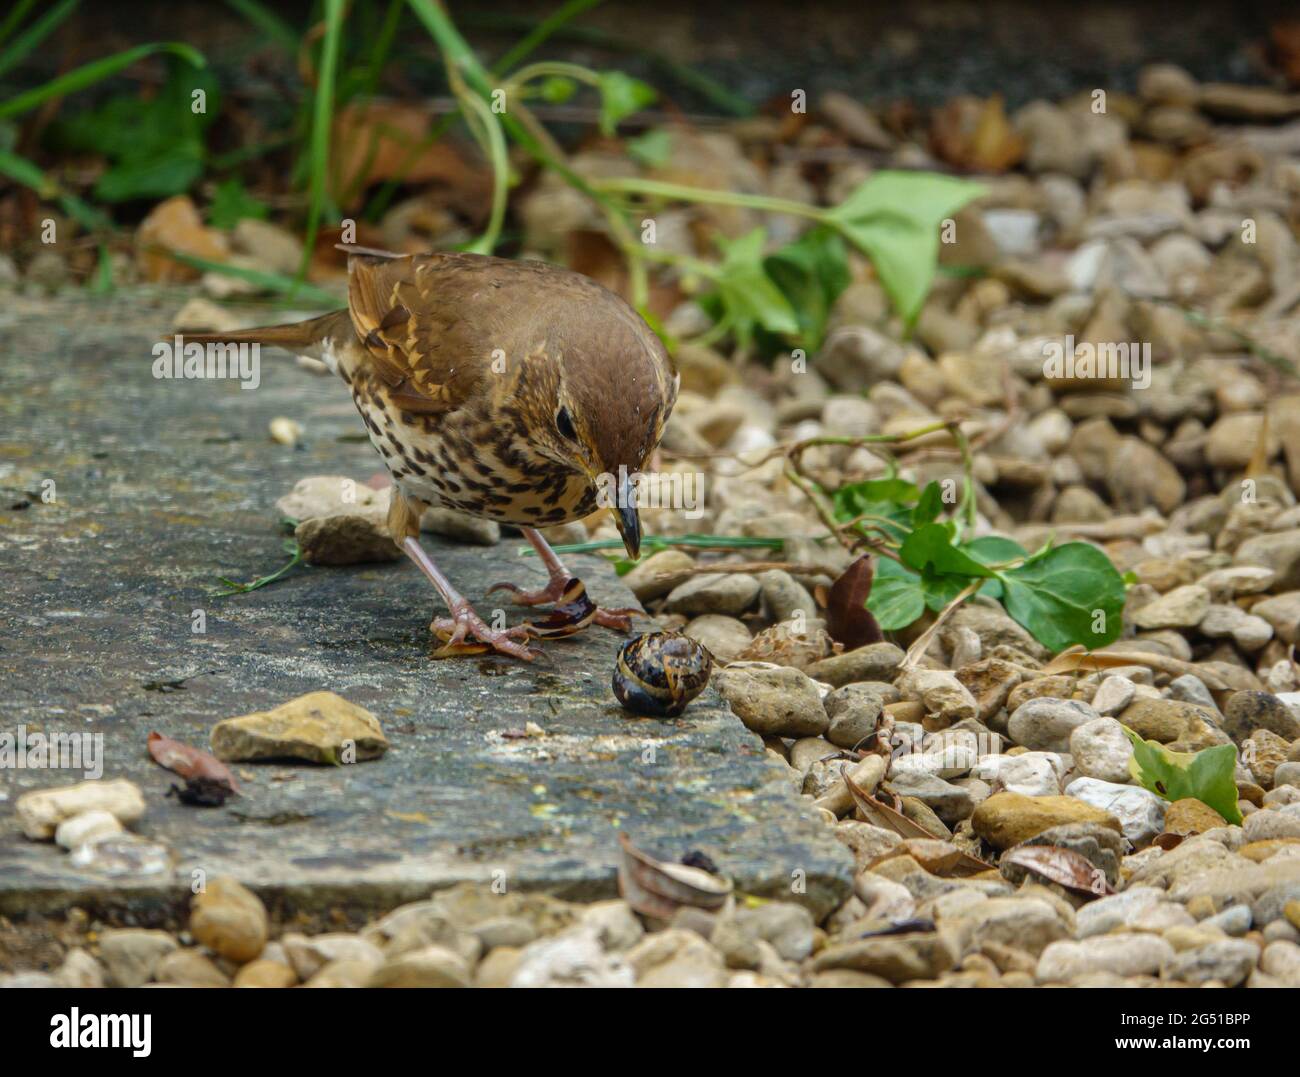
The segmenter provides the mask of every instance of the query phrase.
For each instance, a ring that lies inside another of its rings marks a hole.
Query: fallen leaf
[[[966,853],[948,841],[937,839],[925,839],[916,838],[906,840],[873,860],[866,866],[869,871],[877,865],[899,856],[909,856],[931,874],[941,877],[967,877],[998,870],[994,865]]]
[[[871,555],[864,555],[852,563],[832,584],[827,595],[827,628],[832,638],[850,650],[883,640],[883,633],[875,617],[866,607],[874,575],[874,563]]]
[[[938,836],[929,832],[898,811],[873,798],[854,782],[848,773],[849,768],[846,764],[841,770],[841,775],[860,815],[864,821],[891,831],[909,839],[916,838],[934,840],[944,840]]]
[[[1063,651],[1039,671],[1040,676],[1074,672],[1090,672],[1110,668],[1139,665],[1177,676],[1189,673],[1197,677],[1212,691],[1224,691],[1230,687],[1220,676],[1202,666],[1150,652],[1134,650],[1117,651],[1113,650],[1090,652],[1077,645]]]
[[[448,204],[474,217],[485,214],[492,187],[490,179],[481,165],[470,164],[450,139],[428,141],[433,115],[421,105],[392,101],[372,101],[349,105],[339,110],[334,123],[331,180],[331,193],[348,209],[370,185],[394,179],[409,184],[437,183],[446,189]]]
[[[1080,853],[1060,847],[1041,845],[1021,845],[1008,850],[1000,859],[1000,866],[1018,866],[1029,872],[1076,892],[1103,896],[1114,893],[1101,870]]]
[[[207,752],[185,744],[154,731],[147,736],[148,753],[160,765],[187,780],[187,788],[177,793],[186,803],[203,803],[202,797],[219,795],[215,790],[225,787],[225,796],[237,795],[240,791],[233,774],[226,765]],[[187,795],[195,799],[186,800]]]
[[[634,910],[644,915],[662,920],[670,920],[681,907],[692,907],[713,911],[721,908],[732,895],[733,885],[730,879],[693,866],[660,861],[637,849],[626,835],[620,834],[619,839],[623,854],[618,871],[619,893]],[[692,854],[698,864],[700,854]]]

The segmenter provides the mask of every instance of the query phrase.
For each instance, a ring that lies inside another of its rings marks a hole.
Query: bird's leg
[[[444,649],[452,649],[467,642],[480,642],[501,653],[529,661],[536,657],[536,653],[517,640],[527,641],[531,633],[528,626],[522,625],[503,630],[494,630],[484,622],[471,605],[454,587],[415,538],[408,535],[401,543],[402,549],[430,580],[448,607],[450,617],[434,619],[430,626],[431,631],[445,640]]]
[[[521,531],[537,552],[548,573],[548,584],[539,590],[527,591],[509,582],[498,583],[489,588],[488,594],[500,589],[510,591],[517,605],[533,606],[556,602],[563,598],[572,599],[571,583],[581,585],[569,572],[543,535],[535,528],[521,526]],[[631,607],[607,610],[595,607],[590,621],[615,631],[628,632],[631,627],[631,616],[642,614],[640,610]],[[581,597],[585,600],[585,588]]]

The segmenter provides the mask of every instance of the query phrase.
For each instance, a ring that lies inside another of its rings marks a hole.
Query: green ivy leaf
[[[1241,825],[1242,817],[1238,807],[1238,794],[1234,777],[1236,762],[1236,748],[1231,744],[1219,745],[1193,753],[1174,752],[1158,742],[1144,739],[1126,726],[1120,726],[1135,748],[1129,763],[1130,774],[1141,786],[1171,802],[1187,798],[1197,799],[1217,812],[1228,824]]]
[[[846,200],[829,212],[829,219],[855,245],[870,257],[882,284],[899,314],[910,326],[915,320],[928,293],[937,265],[940,227],[943,221],[986,191],[980,184],[932,173],[919,172],[879,171],[854,190]]]
[[[605,71],[598,74],[598,87],[601,98],[600,130],[607,136],[614,136],[618,123],[650,104],[657,99],[657,91],[647,84],[618,71]]]
[[[1102,550],[1083,542],[1072,542],[1053,548],[1021,565],[998,573],[1004,588],[1003,602],[1007,612],[1042,644],[1056,653],[1078,643],[1092,649],[1117,640],[1122,627],[1121,614],[1125,593],[1124,581]]]
[[[871,590],[867,602],[867,608],[876,618],[883,631],[895,631],[909,626],[922,616],[926,608],[925,595],[919,575],[910,571],[890,558],[880,557],[877,562]]]
[[[952,575],[970,577],[992,577],[994,573],[978,560],[954,546],[949,528],[939,523],[927,523],[915,529],[903,543],[899,551],[899,556],[904,563],[920,571],[928,569],[939,575]]]
[[[764,264],[767,274],[790,303],[798,319],[800,343],[809,353],[819,348],[824,338],[832,306],[852,280],[845,245],[841,236],[830,228],[818,227],[767,257]]]
[[[937,481],[931,481],[921,493],[918,501],[912,512],[911,518],[914,525],[918,525],[932,522],[939,516],[943,509],[942,489]]]
[[[723,257],[717,284],[725,319],[729,321],[733,333],[742,348],[748,347],[756,325],[776,334],[795,334],[799,328],[795,313],[781,291],[767,275],[763,264],[763,249],[767,235],[763,228],[758,228],[739,239],[731,241],[718,237]]]

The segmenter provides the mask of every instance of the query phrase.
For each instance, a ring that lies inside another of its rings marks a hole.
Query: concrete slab
[[[273,501],[306,474],[343,473],[363,480],[379,468],[341,384],[300,371],[283,353],[265,352],[257,391],[242,390],[236,382],[156,380],[150,348],[181,303],[177,292],[133,291],[102,299],[15,300],[0,316],[0,729],[103,734],[106,777],[129,776],[144,790],[149,811],[135,829],[168,845],[174,863],[156,875],[108,877],[77,868],[58,847],[21,837],[12,804],[23,791],[81,780],[77,773],[0,769],[0,914],[52,913],[74,905],[143,924],[167,918],[188,899],[194,871],[233,875],[257,889],[282,917],[342,906],[353,913],[382,909],[462,880],[494,881],[583,899],[614,894],[618,830],[665,858],[702,850],[750,893],[796,898],[824,914],[849,893],[852,860],[711,689],[675,721],[630,717],[614,701],[608,683],[619,638],[601,629],[545,646],[553,664],[528,667],[494,658],[430,662],[427,626],[437,599],[409,563],[336,569],[298,569],[271,587],[236,597],[212,598],[216,576],[251,580],[284,563]],[[382,760],[335,768],[275,764],[238,767],[246,793],[218,810],[186,807],[164,795],[176,778],[149,761],[144,744],[151,729],[204,747],[213,723],[319,689],[333,690],[377,714],[393,747]],[[536,558],[519,558],[514,536],[494,548],[445,545],[425,536],[447,573],[473,601],[498,579],[541,579]],[[596,600],[613,606],[634,601],[603,561],[574,558]],[[277,414],[297,418],[308,433],[293,449],[270,442],[266,424]],[[539,740],[502,737],[532,721],[548,734]],[[192,631],[198,609],[205,613],[205,633]]]

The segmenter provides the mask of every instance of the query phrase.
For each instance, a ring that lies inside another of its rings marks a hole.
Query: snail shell
[[[626,709],[638,713],[656,716],[678,716],[707,685],[712,668],[712,657],[706,648],[691,638],[672,632],[644,634],[626,643],[619,651],[612,682],[615,695]]]

